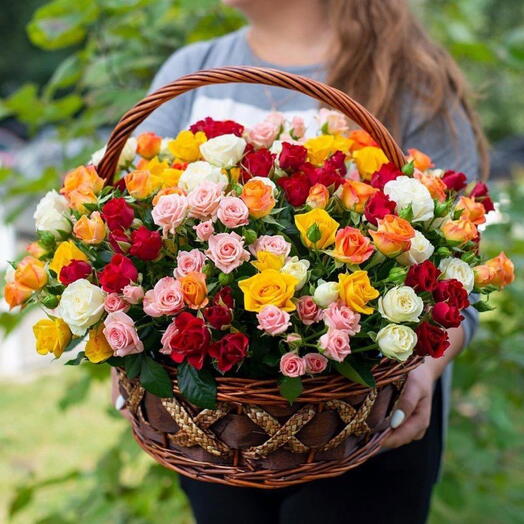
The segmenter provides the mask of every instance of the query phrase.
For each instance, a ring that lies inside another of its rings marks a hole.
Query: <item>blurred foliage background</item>
[[[59,173],[88,158],[90,153],[102,145],[107,132],[122,114],[143,96],[156,69],[174,50],[188,42],[205,39],[234,30],[245,22],[238,14],[213,0],[27,0],[3,4],[0,27],[8,47],[0,56],[0,126],[27,141],[46,135],[59,145],[61,155],[51,165],[39,161],[26,170],[5,163],[0,168],[0,193],[4,203],[12,204],[6,220],[19,222],[21,210],[32,206],[36,196],[55,186]],[[150,461],[132,441],[126,424],[109,405],[107,373],[94,365],[71,370],[54,364],[46,373],[22,382],[0,381],[0,404],[3,422],[0,431],[0,519],[18,523],[171,523],[191,523],[190,511],[173,475]],[[431,522],[483,523],[524,523],[524,422],[521,410],[524,381],[524,277],[524,175],[514,161],[512,179],[492,183],[500,202],[500,220],[487,228],[485,249],[489,256],[503,249],[515,262],[518,280],[497,299],[498,312],[485,314],[478,338],[458,359],[455,367],[454,396],[444,474],[435,494]],[[496,143],[521,143],[524,132],[524,91],[521,86],[524,69],[524,3],[520,0],[415,0],[415,5],[429,30],[454,54],[480,95],[478,104],[489,137]],[[0,326],[6,333],[15,328],[18,318],[2,312]],[[68,147],[77,140],[79,147]]]

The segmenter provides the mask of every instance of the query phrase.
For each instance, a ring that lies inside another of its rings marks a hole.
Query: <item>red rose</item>
[[[383,190],[386,183],[390,181],[395,179],[402,174],[400,170],[391,162],[382,165],[379,170],[374,173],[371,178],[370,185],[381,190]]]
[[[445,302],[438,302],[433,306],[432,313],[432,319],[446,328],[458,327],[464,318],[460,313],[460,311],[457,307],[449,305],[449,303]]]
[[[171,350],[170,356],[173,361],[180,364],[186,360],[191,365],[197,369],[202,369],[205,358],[208,352],[210,339],[210,333],[203,320],[194,316],[187,312],[181,312],[173,321],[174,329],[167,328],[166,334],[170,334],[167,340],[163,337],[162,343]]]
[[[126,179],[122,178],[121,179],[117,181],[112,184],[113,187],[118,190],[122,193],[126,190],[125,180]]]
[[[223,306],[219,305],[212,305],[207,307],[203,310],[203,314],[205,319],[210,326],[215,329],[220,330],[224,329],[230,326],[232,319],[232,310],[228,307]]]
[[[482,203],[486,213],[495,209],[493,202],[490,197],[488,187],[485,183],[479,182],[474,187],[468,196],[475,199],[475,201]]]
[[[279,156],[279,164],[282,169],[286,171],[295,171],[299,169],[302,164],[306,161],[307,153],[307,149],[301,145],[297,145],[286,142],[282,142],[282,150]]]
[[[140,226],[138,229],[132,232],[130,254],[144,260],[152,260],[157,257],[162,246],[162,239],[159,232],[150,230],[144,226]]]
[[[221,135],[228,134],[233,134],[239,137],[241,137],[244,131],[244,126],[231,120],[217,121],[207,116],[206,118],[195,123],[190,128],[190,132],[195,133],[202,130],[208,139],[214,138]]]
[[[102,207],[102,217],[107,224],[110,230],[119,229],[125,229],[129,227],[133,221],[135,215],[132,207],[122,198],[113,198]]]
[[[128,252],[131,242],[131,240],[129,236],[124,230],[120,229],[115,229],[108,234],[108,240],[115,253],[123,254]]]
[[[296,173],[291,176],[282,177],[277,180],[278,185],[280,185],[284,191],[286,199],[290,204],[296,207],[303,205],[306,201],[311,185],[308,176],[302,173]]]
[[[427,260],[419,264],[412,265],[408,270],[404,284],[420,291],[431,291],[435,289],[438,284],[438,277],[440,276],[441,272],[431,261]]]
[[[310,186],[312,186],[318,183],[327,187],[331,187],[335,190],[344,182],[344,178],[339,173],[336,168],[326,163],[324,167],[316,168],[310,164],[306,164],[301,167],[301,171],[307,175],[309,180]]]
[[[217,363],[218,369],[222,372],[228,372],[233,366],[241,361],[246,357],[249,344],[249,339],[242,333],[231,333],[226,335],[220,340],[212,344],[209,349],[209,355],[217,359]]]
[[[60,282],[65,285],[69,285],[77,280],[85,278],[91,274],[92,268],[90,264],[84,261],[78,260],[72,260],[69,264],[63,267],[60,272],[59,277]]]
[[[213,304],[215,305],[224,306],[234,310],[235,302],[233,296],[233,291],[231,287],[225,286],[218,291],[213,298]]]
[[[455,279],[448,279],[446,280],[439,281],[433,291],[433,296],[436,302],[446,302],[460,310],[466,308],[470,304],[467,291],[464,287],[461,282]]]
[[[423,322],[415,329],[418,339],[415,349],[416,353],[421,356],[426,356],[428,355],[434,358],[441,358],[450,344],[448,334],[445,330],[427,322]]]
[[[256,151],[247,152],[242,161],[242,165],[246,172],[243,177],[243,181],[247,181],[250,177],[255,176],[267,177],[273,166],[275,155],[271,153],[268,149],[263,148]]]
[[[136,280],[138,276],[138,272],[132,261],[124,255],[118,254],[114,254],[110,261],[99,274],[99,281],[104,291],[118,293],[127,285]]]
[[[324,164],[324,167],[335,170],[337,174],[343,177],[347,172],[347,168],[345,163],[346,155],[341,151],[337,151],[327,159]]]
[[[465,174],[461,172],[457,172],[452,170],[447,170],[442,177],[442,180],[445,184],[449,190],[459,191],[465,188],[467,184],[467,178]]]
[[[377,225],[377,220],[382,219],[389,214],[395,214],[396,204],[395,202],[390,200],[388,196],[381,191],[376,193],[367,201],[365,209],[365,216],[367,221],[374,225]]]

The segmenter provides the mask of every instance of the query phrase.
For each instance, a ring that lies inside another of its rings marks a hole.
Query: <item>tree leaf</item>
[[[350,380],[369,387],[376,387],[376,383],[371,370],[372,363],[355,357],[350,356],[343,362],[339,363],[335,363],[335,367],[339,373]]]
[[[303,387],[301,379],[298,377],[284,377],[280,379],[279,384],[280,394],[289,401],[291,405],[296,399],[303,391]]]
[[[165,368],[160,364],[149,357],[145,356],[142,360],[140,375],[140,383],[147,391],[159,397],[167,397],[171,398],[173,396],[171,380]]]
[[[177,378],[179,387],[182,394],[188,401],[202,408],[212,409],[216,409],[216,395],[217,393],[215,380],[210,371],[206,369],[198,370],[186,362],[179,366]]]

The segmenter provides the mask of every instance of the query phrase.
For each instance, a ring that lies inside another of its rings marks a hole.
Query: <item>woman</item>
[[[473,179],[487,170],[485,141],[467,99],[468,91],[461,73],[445,51],[431,42],[410,11],[406,0],[225,0],[226,4],[238,8],[248,18],[249,26],[215,40],[190,45],[175,53],[162,67],[152,84],[152,91],[185,74],[206,68],[241,64],[272,67],[325,81],[348,93],[362,103],[390,128],[403,149],[418,148],[431,156],[436,165],[465,172]],[[341,477],[270,492],[209,484],[181,478],[182,487],[190,498],[198,524],[273,523],[368,523],[382,522],[423,523],[427,518],[432,488],[437,478],[442,448],[442,433],[449,391],[449,362],[471,340],[476,322],[474,310],[469,309],[462,326],[450,331],[451,346],[442,359],[429,360],[409,375],[407,385],[392,418],[393,431],[385,444],[390,449]],[[278,88],[229,84],[202,88],[183,95],[161,107],[142,124],[138,132],[152,131],[164,136],[171,136],[201,118],[234,119],[248,126],[260,121],[272,109],[289,116],[300,115],[310,124],[318,103],[300,94]]]

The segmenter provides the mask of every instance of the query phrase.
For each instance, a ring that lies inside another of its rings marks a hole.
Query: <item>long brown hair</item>
[[[462,106],[475,134],[480,162],[482,178],[486,178],[489,170],[488,144],[477,115],[471,103],[472,93],[462,73],[456,63],[444,49],[430,39],[427,33],[411,11],[408,0],[328,0],[328,8],[335,31],[334,55],[328,70],[328,83],[349,94],[365,106],[389,127],[395,137],[399,140],[400,128],[400,94],[407,91],[426,107],[428,119],[441,114],[445,117],[452,132],[453,128],[450,112],[454,101]]]

